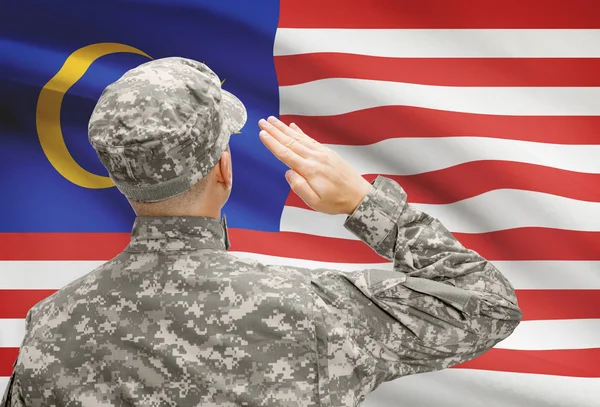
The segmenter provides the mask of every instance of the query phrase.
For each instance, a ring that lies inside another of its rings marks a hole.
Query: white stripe
[[[361,407],[417,406],[422,407],[581,407],[597,407],[600,399],[600,378],[585,378],[489,371],[464,369],[448,369],[431,373],[408,376],[384,383],[372,393],[367,396]]]
[[[330,78],[289,86],[280,86],[280,114],[315,116],[337,115],[365,109],[383,106],[408,106],[456,112],[496,115],[523,116],[577,116],[600,115],[600,87],[463,87],[439,86],[350,78]]]
[[[519,324],[513,333],[506,339],[497,344],[495,348],[515,350],[547,350],[600,348],[600,319],[574,319],[570,320],[542,320],[524,321]]]
[[[25,331],[25,319],[8,319],[0,318],[0,348],[5,347],[20,347],[22,343],[24,337]]]
[[[574,290],[579,289],[586,290],[591,290],[600,289],[600,261],[493,261],[493,263],[507,278],[516,289],[525,289]]]
[[[276,33],[274,48],[274,56],[324,52],[345,53],[389,57],[416,57],[457,58],[469,57],[484,58],[500,58],[527,57],[531,58],[552,57],[600,57],[600,30],[596,29],[303,29],[279,28]]]
[[[479,233],[523,227],[542,227],[582,231],[600,231],[600,202],[581,201],[545,193],[529,191],[506,189],[508,190],[493,190],[477,196],[454,203],[445,205],[415,204],[418,209],[438,219],[451,231],[462,233]]]
[[[451,232],[464,233],[483,233],[522,227],[541,227],[580,231],[600,231],[600,203],[581,201],[543,193],[508,189],[506,190],[495,190],[451,204],[440,205],[422,204],[413,204],[414,207],[440,220]],[[280,224],[280,230],[328,237],[358,240],[357,238],[343,226],[347,215],[328,215],[299,207],[285,206],[282,213]]]
[[[511,282],[516,289],[600,289],[600,261],[494,261],[493,263]],[[51,289],[58,289],[72,281],[88,273],[98,266],[98,261],[2,261],[0,265],[0,289],[18,290]],[[312,269],[323,268],[350,272],[355,270],[368,269],[378,269],[391,270],[393,264],[382,258],[382,263],[342,263],[324,262],[272,256],[260,254],[240,252],[229,252],[235,256],[254,259],[266,264],[282,265]],[[54,284],[48,276],[54,276]],[[65,275],[65,269],[70,271]]]
[[[44,289],[48,290],[60,288],[90,272],[104,263],[103,261],[0,261],[0,289],[11,289],[15,290],[24,289]]]
[[[467,162],[490,160],[499,160],[532,164],[579,172],[600,174],[600,145],[564,145],[480,137],[445,137],[441,138],[389,138],[370,145],[354,146],[329,144],[325,145],[339,154],[360,174],[380,174],[413,175],[447,168]]]
[[[522,321],[511,336],[497,345],[496,348],[516,350],[542,350],[565,349],[580,349],[600,347],[600,319],[577,320],[558,320]],[[25,319],[0,319],[0,347],[20,347],[25,333]]]
[[[0,400],[2,399],[2,395],[3,396],[7,386],[8,385],[9,377],[0,377]]]

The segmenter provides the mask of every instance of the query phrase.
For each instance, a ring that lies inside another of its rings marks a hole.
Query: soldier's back
[[[168,405],[187,406],[206,405],[235,406],[317,406],[316,342],[309,294],[310,278],[298,271],[267,267],[251,260],[241,260],[223,251],[205,247],[152,251],[126,251],[91,273],[70,284],[34,307],[27,316],[28,327],[15,372],[28,405],[138,405],[151,406]]]

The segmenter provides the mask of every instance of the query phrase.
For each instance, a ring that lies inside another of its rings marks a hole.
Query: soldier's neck
[[[223,206],[215,203],[207,203],[201,202],[189,208],[169,208],[148,206],[140,207],[138,206],[135,208],[136,216],[141,217],[171,216],[180,217],[209,217],[219,219],[221,219],[221,207]]]
[[[154,217],[158,216],[165,217],[171,216],[172,217],[208,217],[212,218],[221,219],[221,213],[220,208],[216,210],[202,210],[180,211],[144,211],[136,213],[136,216],[141,217]]]

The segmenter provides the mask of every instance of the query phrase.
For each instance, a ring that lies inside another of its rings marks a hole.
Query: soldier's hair
[[[187,191],[177,196],[161,201],[148,203],[148,202],[129,201],[137,215],[138,216],[176,216],[186,212],[196,204],[197,204],[205,189],[209,176],[206,176],[197,182]]]

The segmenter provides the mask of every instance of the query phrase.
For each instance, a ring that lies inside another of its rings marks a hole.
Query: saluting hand
[[[293,123],[289,126],[274,117],[269,117],[268,120],[260,119],[259,126],[262,130],[259,134],[262,142],[275,156],[290,168],[285,174],[286,178],[292,189],[308,206],[317,211],[329,214],[346,214],[351,215],[373,186],[361,176],[344,160],[335,152],[324,146],[304,133],[298,126]]]

